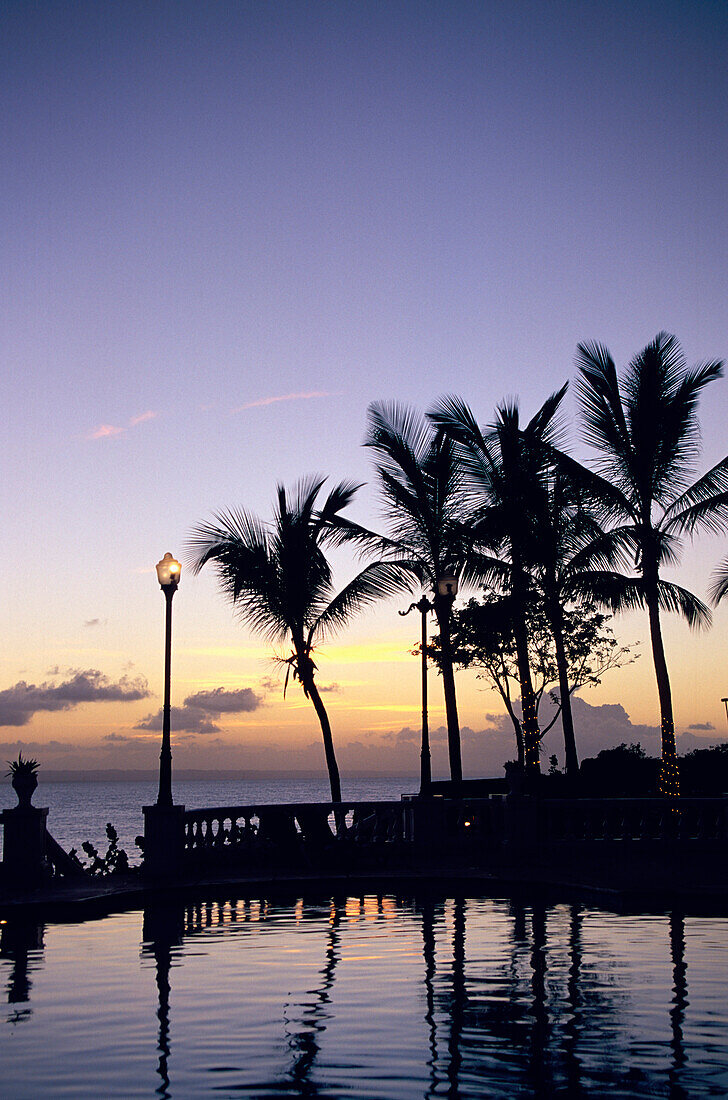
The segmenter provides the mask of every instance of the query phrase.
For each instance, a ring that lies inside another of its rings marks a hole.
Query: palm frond
[[[623,488],[630,483],[630,471],[632,463],[632,447],[623,408],[616,368],[608,349],[598,343],[580,343],[577,348],[576,362],[579,372],[575,387],[582,414],[585,441],[601,453],[598,465],[599,472]]]
[[[728,558],[722,560],[714,570],[709,588],[709,595],[713,604],[716,605],[728,596]]]
[[[559,447],[564,430],[564,426],[556,417],[569,385],[568,380],[559,390],[550,395],[529,422],[524,433],[528,439],[540,447]]]
[[[706,629],[711,625],[712,617],[709,609],[701,600],[688,590],[673,583],[660,580],[658,584],[658,595],[659,605],[662,610],[679,613],[687,622],[691,628]]]
[[[699,528],[713,533],[722,533],[728,526],[728,456],[726,456],[671,503],[665,512],[660,525],[663,529],[679,534],[687,534],[692,536]]]
[[[346,625],[354,613],[371,604],[411,590],[413,577],[404,567],[393,563],[377,562],[367,566],[342,589],[321,612],[312,626],[311,634],[320,633],[325,636],[337,631]]]
[[[642,578],[628,577],[616,572],[602,569],[592,570],[585,569],[565,580],[562,592],[564,602],[571,601],[587,601],[608,609],[611,613],[619,613],[643,608],[646,603]]]

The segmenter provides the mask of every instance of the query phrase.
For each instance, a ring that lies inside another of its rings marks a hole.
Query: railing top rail
[[[591,805],[608,805],[620,806],[626,804],[635,806],[640,805],[656,807],[669,807],[686,808],[695,806],[699,807],[722,806],[728,801],[728,795],[708,796],[680,796],[676,801],[662,796],[594,796],[571,798],[545,798],[541,800],[544,805],[562,807],[560,806],[587,807]]]
[[[339,802],[259,803],[235,806],[203,807],[184,811],[185,819],[199,815],[216,816],[251,816],[267,811],[288,811],[292,813],[314,810],[326,811],[328,815],[342,810],[346,812],[357,809],[370,810],[389,808],[402,809],[406,804],[398,800],[343,800]]]

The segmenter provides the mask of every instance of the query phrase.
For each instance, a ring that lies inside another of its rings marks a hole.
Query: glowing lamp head
[[[438,594],[444,598],[455,599],[458,589],[458,579],[454,574],[446,573],[439,578],[437,584]]]
[[[171,587],[176,588],[179,582],[181,571],[181,564],[175,559],[171,553],[167,552],[162,559],[156,566],[157,575],[161,587],[164,589]]]

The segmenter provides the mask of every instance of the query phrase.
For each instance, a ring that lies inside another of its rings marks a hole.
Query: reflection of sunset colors
[[[443,394],[461,394],[484,424],[507,395],[517,395],[525,418],[570,377],[578,341],[602,340],[621,366],[663,328],[678,335],[689,363],[728,356],[725,205],[728,12],[723,5],[581,5],[578,22],[564,5],[456,5],[434,0],[425,18],[416,5],[166,5],[130,10],[85,1],[72,5],[4,5],[1,17],[6,118],[3,451],[1,554],[0,760],[24,750],[56,769],[154,769],[158,756],[164,621],[153,565],[168,547],[181,556],[190,529],[217,509],[242,507],[267,516],[276,486],[315,473],[364,484],[351,510],[358,522],[382,528],[369,455],[361,447],[369,402],[398,400],[424,410]],[[175,768],[322,770],[317,722],[297,683],[287,688],[274,649],[252,636],[217,592],[214,577],[185,572],[174,609],[172,723]],[[420,689],[416,623],[398,618],[409,598],[373,608],[314,654],[342,769],[417,775]],[[697,635],[668,614],[663,624],[680,751],[725,738],[727,608],[719,608],[712,631]],[[574,701],[579,754],[624,741],[657,751],[659,717],[645,616],[634,613],[616,623],[620,641],[642,643],[642,658]],[[470,672],[457,675],[465,775],[497,773],[515,750],[497,698]],[[711,569],[726,552],[726,539],[702,538],[669,576],[705,598]],[[728,380],[722,379],[700,408],[705,470],[725,451]],[[433,771],[447,774],[441,679],[430,669]],[[362,565],[352,553],[335,551],[336,582],[344,585]],[[544,748],[563,757],[558,723]],[[569,446],[586,455],[571,427]]]

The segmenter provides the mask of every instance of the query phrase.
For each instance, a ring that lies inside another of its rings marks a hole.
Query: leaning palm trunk
[[[579,765],[575,737],[568,670],[568,663],[564,644],[563,621],[560,605],[554,604],[549,607],[549,618],[554,641],[555,656],[558,673],[562,726],[564,739],[566,775],[575,780],[579,772]]]
[[[298,659],[298,672],[305,695],[310,698],[320,723],[324,745],[325,757],[329,778],[332,802],[341,802],[342,797],[339,771],[336,759],[331,728],[326,709],[314,680],[313,662],[307,654]]]
[[[524,747],[524,762],[526,773],[535,773],[540,771],[539,754],[541,737],[528,657],[527,638],[525,628],[520,625],[514,625],[514,633],[523,717],[522,728]]]
[[[657,685],[661,719],[661,759],[658,782],[658,792],[667,797],[675,798],[679,797],[679,769],[677,757],[671,689],[661,630],[657,592],[656,586],[649,585],[646,596],[649,619],[651,641]]]
[[[528,642],[525,618],[520,612],[526,601],[522,598],[523,582],[519,577],[514,576],[512,594],[515,611],[513,630],[519,679],[523,720],[522,726],[524,745],[524,761],[526,774],[534,774],[540,771],[539,757],[541,736],[538,719],[535,695],[533,689],[528,650]]]
[[[441,665],[448,737],[448,747],[451,781],[457,789],[462,783],[462,770],[460,732],[456,698],[450,623],[450,603],[437,594],[434,601],[435,611],[440,632]]]

